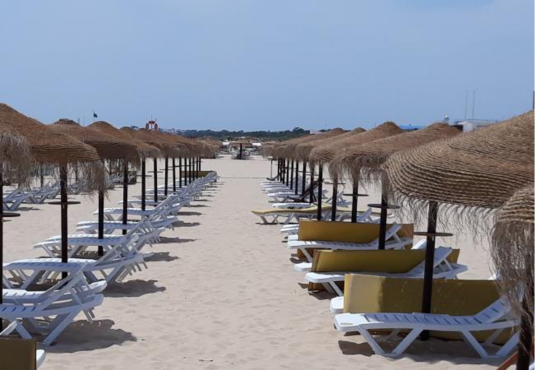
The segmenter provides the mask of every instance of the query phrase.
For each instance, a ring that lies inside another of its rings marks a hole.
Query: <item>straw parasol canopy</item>
[[[502,206],[513,194],[518,189],[533,183],[534,173],[534,119],[533,110],[501,123],[470,132],[461,134],[449,139],[437,141],[392,155],[385,163],[384,167],[387,172],[392,191],[399,201],[409,197],[413,205],[420,202],[432,201],[449,204],[462,211],[468,207],[473,211],[497,209]]]
[[[54,130],[69,135],[95,148],[101,159],[115,160],[122,159],[127,160],[134,165],[139,163],[139,154],[136,147],[125,139],[115,137],[88,127],[84,127],[74,121],[67,119],[60,119],[49,126]]]
[[[159,149],[164,156],[171,157],[180,155],[179,150],[177,150],[176,143],[172,142],[167,138],[162,138],[161,135],[155,134],[158,131],[148,131],[144,129],[135,130],[131,128],[127,127],[120,128],[120,130],[133,137],[146,143]]]
[[[321,153],[324,155],[330,155],[331,160],[336,152],[337,151],[330,149],[335,147],[339,148],[344,146],[344,143],[349,142],[353,139],[354,136],[362,133],[366,131],[365,129],[361,128],[357,128],[353,130],[340,135],[320,140],[307,143],[299,144],[296,149],[298,156],[301,160],[310,162],[312,166],[313,166],[320,161],[315,160],[315,156],[311,156],[312,152]],[[325,150],[329,151],[329,154],[324,152]]]
[[[30,146],[26,138],[20,135],[12,128],[4,125],[0,123],[0,152],[1,174],[3,180],[8,179],[15,181],[18,183],[24,183],[27,179],[33,163],[33,160],[30,154]]]
[[[329,162],[329,172],[335,177],[340,177],[344,171],[351,173],[351,169],[355,158],[353,154],[354,149],[361,145],[377,140],[389,137],[403,133],[404,131],[393,122],[388,121],[372,129],[353,137],[349,140],[344,142],[345,148],[335,144],[328,150],[319,151],[312,154],[314,156],[314,160],[322,163]]]
[[[135,145],[140,156],[144,158],[156,158],[161,157],[161,153],[159,149],[126,133],[126,132],[118,129],[109,123],[104,121],[98,121],[93,123],[88,126],[90,128],[106,134],[112,136],[117,139],[123,140],[132,144]]]
[[[309,135],[281,142],[281,145],[274,148],[275,156],[282,158],[295,159],[299,160],[297,154],[296,149],[299,144],[310,143],[344,134],[346,131],[340,128],[334,128],[334,129],[318,134],[313,135]]]
[[[354,147],[350,150],[352,158],[355,158],[351,167],[352,176],[373,180],[379,179],[383,172],[381,165],[394,153],[424,145],[437,140],[449,138],[459,134],[460,130],[445,123],[434,123],[422,129],[404,133],[373,141],[369,143]]]
[[[10,130],[19,135],[25,137],[30,147],[30,154],[36,162],[41,163],[59,164],[61,166],[65,166],[69,164],[75,165],[83,174],[85,178],[84,182],[86,190],[95,190],[104,187],[105,172],[98,155],[94,148],[72,137],[56,131],[34,119],[26,116],[5,104],[0,103],[0,127]]]
[[[513,309],[522,314],[533,313],[534,309],[533,305],[534,301],[533,291],[534,273],[534,225],[535,221],[534,212],[534,187],[530,185],[518,191],[511,197],[497,213],[496,222],[492,235],[491,254],[501,288],[512,304]],[[523,307],[521,299],[522,293],[526,294],[527,307]],[[523,292],[518,291],[523,288]],[[520,282],[523,286],[519,287]]]

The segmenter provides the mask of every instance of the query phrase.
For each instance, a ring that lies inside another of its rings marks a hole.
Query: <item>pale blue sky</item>
[[[429,123],[447,114],[454,118],[464,118],[465,91],[477,90],[476,118],[506,118],[530,109],[534,77],[533,0],[99,0],[83,1],[61,0],[7,0],[0,3],[0,100],[27,114],[47,123],[62,117],[90,121],[93,108],[104,119],[116,125],[142,125],[153,115],[164,128],[269,129],[344,127],[371,127],[386,120],[417,125]]]

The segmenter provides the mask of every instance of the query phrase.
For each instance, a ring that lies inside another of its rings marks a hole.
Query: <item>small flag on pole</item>
[[[93,118],[98,118],[98,116],[94,111],[93,114]]]

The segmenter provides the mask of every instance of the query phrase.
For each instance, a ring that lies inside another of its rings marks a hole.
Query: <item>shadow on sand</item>
[[[179,259],[179,257],[177,256],[172,256],[171,257],[170,252],[154,252],[156,253],[152,253],[152,255],[148,257],[144,257],[145,262],[169,262],[174,261]]]
[[[130,333],[123,330],[113,328],[115,322],[106,318],[105,320],[94,320],[92,324],[85,320],[76,321],[70,324],[58,338],[58,342],[52,346],[46,347],[46,352],[57,353],[72,353],[84,351],[89,351],[97,349],[102,349],[128,342],[136,342],[137,338]]]
[[[198,226],[201,224],[198,222],[190,222],[178,221],[174,223],[173,222],[173,227],[193,227]]]
[[[151,294],[165,291],[167,287],[162,287],[156,286],[157,280],[131,280],[124,283],[120,283],[112,284],[104,291],[104,296],[112,298],[125,297],[133,298],[142,296],[147,294]]]
[[[163,237],[163,236],[159,238],[159,244],[179,243],[186,243],[195,241],[198,239],[191,239],[176,237]]]

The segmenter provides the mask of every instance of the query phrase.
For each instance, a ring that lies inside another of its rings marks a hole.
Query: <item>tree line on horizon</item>
[[[253,137],[265,141],[275,140],[278,141],[287,140],[309,134],[311,130],[306,130],[300,127],[296,127],[291,130],[279,131],[266,131],[262,130],[258,131],[248,131],[238,130],[240,131],[222,130],[218,131],[212,130],[182,130],[181,133],[184,136],[194,138],[205,138],[209,137],[218,140],[231,140],[242,137]]]

